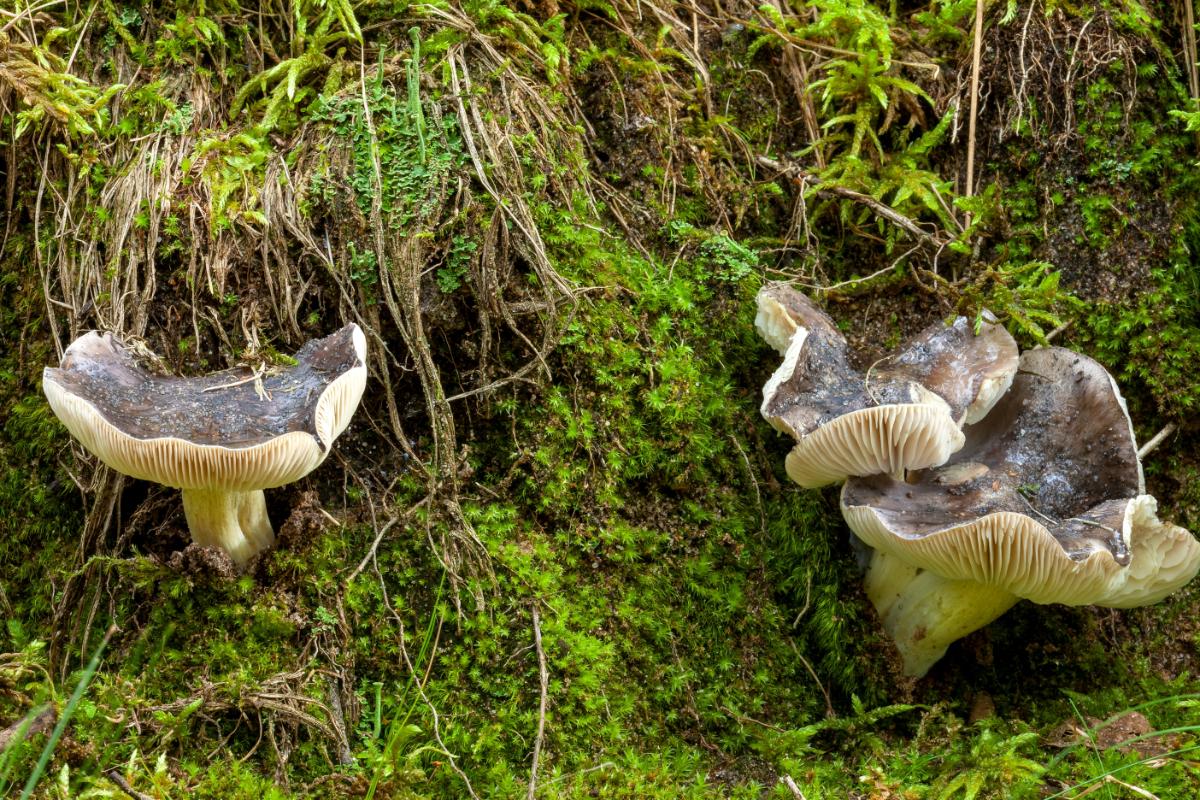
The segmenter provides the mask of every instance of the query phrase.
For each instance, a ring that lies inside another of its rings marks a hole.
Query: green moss
[[[766,276],[828,281],[884,271],[855,291],[898,341],[916,297],[897,231],[845,197],[796,197],[803,189],[760,173],[754,155],[769,154],[809,167],[816,151],[827,156],[825,177],[947,231],[959,154],[913,63],[958,64],[974,5],[942,2],[910,19],[878,4],[823,2],[821,19],[695,20],[696,32],[595,2],[550,15],[489,1],[430,6],[330,0],[257,22],[234,2],[189,9],[105,6],[91,29],[67,6],[61,30],[83,38],[77,63],[114,75],[128,56],[144,68],[110,121],[97,108],[77,115],[102,127],[49,176],[45,198],[77,192],[95,235],[115,219],[107,203],[125,165],[105,161],[115,142],[141,136],[198,137],[176,193],[210,199],[210,232],[235,247],[228,288],[209,306],[232,328],[256,297],[257,253],[266,232],[264,174],[276,163],[303,177],[300,219],[319,246],[289,241],[299,318],[314,329],[350,311],[325,270],[347,279],[366,317],[379,309],[383,265],[362,224],[378,202],[394,237],[417,236],[430,247],[421,299],[444,380],[471,386],[482,358],[464,357],[488,298],[473,276],[492,269],[524,335],[556,323],[534,299],[529,223],[553,266],[581,288],[548,372],[456,404],[465,530],[453,529],[406,454],[381,452],[382,413],[338,445],[347,472],[333,459],[305,484],[340,521],[303,526],[240,580],[161,564],[170,548],[150,536],[184,538],[178,507],[132,482],[118,506],[126,533],[134,510],[152,514],[120,549],[77,554],[83,510],[68,438],[40,398],[37,372],[55,359],[29,219],[15,215],[0,274],[1,340],[0,409],[0,612],[8,623],[0,654],[0,725],[68,692],[86,632],[93,644],[110,617],[122,626],[39,791],[45,796],[117,793],[104,774],[117,767],[138,792],[165,797],[463,797],[466,778],[480,797],[525,797],[538,724],[544,721],[538,797],[791,798],[777,777],[789,773],[808,796],[1017,797],[1115,774],[1164,798],[1196,784],[1186,758],[1151,765],[1118,748],[1052,746],[1046,739],[1063,720],[1112,717],[1136,704],[1182,748],[1193,747],[1194,590],[1157,609],[1116,614],[1024,605],[954,648],[927,683],[900,682],[866,599],[834,494],[800,490],[782,472],[788,442],[757,417],[761,385],[779,358],[753,334],[753,295]],[[1078,86],[1077,130],[1051,153],[1030,146],[1032,126],[982,174],[1003,178],[960,207],[976,224],[943,254],[933,305],[992,306],[1031,342],[1067,316],[1078,321],[1061,336],[1116,368],[1141,429],[1166,416],[1186,421],[1200,398],[1189,368],[1200,354],[1191,144],[1184,131],[1162,131],[1163,109],[1183,106],[1176,76],[1116,63]],[[811,76],[822,141],[811,143],[781,55],[799,36],[842,50]],[[1200,524],[1199,469],[1183,437],[1147,469],[1187,524]],[[451,596],[440,539],[477,536],[492,571],[474,578],[483,606]],[[160,286],[185,285],[191,221],[179,206],[159,231]],[[497,199],[477,184],[458,102],[505,141],[474,141],[485,177],[510,195]],[[489,367],[498,375],[533,355],[504,319]],[[23,154],[7,162],[25,208],[42,190],[40,160]],[[214,93],[183,102],[153,76],[170,67]],[[398,397],[411,387],[405,346],[383,322]],[[1081,279],[1103,271],[1139,282],[1129,295],[1104,298]],[[430,447],[420,400],[397,410],[418,454]],[[62,663],[50,664],[47,647],[56,611],[72,619]],[[1155,44],[1144,8],[1121,6],[1119,28]],[[178,356],[213,359],[205,327],[177,339]],[[196,116],[244,103],[219,131],[193,132]],[[990,692],[1000,715],[968,725],[971,701]],[[164,289],[152,313],[185,317],[194,309]],[[67,578],[88,586],[81,612],[61,607]],[[272,491],[273,514],[301,505],[298,488]],[[26,769],[40,749],[35,741],[3,755]],[[137,206],[132,235],[149,235],[150,198]],[[547,683],[545,720],[533,613],[536,608]],[[1138,77],[1138,103],[1126,114],[1123,81]],[[503,206],[521,202],[533,212],[518,225]],[[121,258],[106,258],[104,281],[120,279]],[[39,231],[45,249],[57,244],[45,213]],[[329,271],[326,236],[345,250]],[[1046,25],[1078,10],[1059,5]]]

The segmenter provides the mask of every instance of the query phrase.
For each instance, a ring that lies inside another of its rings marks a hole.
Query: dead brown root
[[[209,758],[215,757],[240,730],[248,726],[256,738],[251,750],[236,755],[245,760],[262,747],[268,747],[275,759],[275,779],[286,786],[288,759],[302,735],[322,741],[332,766],[335,760],[341,764],[349,749],[348,734],[340,696],[331,682],[338,678],[318,669],[301,669],[272,676],[253,687],[233,687],[220,683],[205,682],[188,695],[164,704],[131,710],[124,723],[140,737],[156,737],[160,746],[164,746],[175,733],[175,716],[185,712],[213,728],[216,733],[216,743]],[[325,702],[317,698],[323,695],[329,699]]]
[[[1137,77],[1131,65],[1143,63],[1148,56],[1146,40],[1123,32],[1109,10],[1100,8],[1085,16],[1074,16],[1060,7],[1047,13],[1044,2],[1034,2],[1006,23],[999,20],[1000,8],[985,27],[984,56],[980,78],[979,129],[992,132],[988,141],[981,141],[981,154],[985,159],[989,150],[1019,135],[1028,135],[1034,143],[1049,151],[1064,149],[1068,141],[1079,136],[1076,112],[1079,90],[1106,73],[1115,80],[1127,119],[1137,100]],[[969,105],[970,61],[965,59],[958,70],[956,91],[948,101],[963,110]],[[1111,73],[1110,66],[1121,62],[1131,67],[1118,73]],[[965,125],[965,115],[960,113],[957,126]]]

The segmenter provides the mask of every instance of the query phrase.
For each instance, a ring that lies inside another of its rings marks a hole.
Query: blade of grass
[[[1200,699],[1200,693],[1182,693],[1168,697],[1158,698],[1128,707],[1110,716],[1090,729],[1093,733],[1097,732],[1129,714],[1159,705],[1186,700],[1193,700]],[[1062,749],[1046,766],[1048,770],[1053,768],[1067,757],[1075,752],[1084,742],[1082,741]],[[1164,731],[1155,731],[1126,741],[1133,742],[1171,732],[1188,731],[1191,725],[1183,728]],[[1075,704],[1071,702],[1073,709]],[[1080,711],[1076,710],[1077,716]]]
[[[20,800],[28,800],[46,768],[58,741],[66,728],[97,670],[104,650],[117,629],[115,624],[110,626],[86,667],[55,727],[51,733],[33,770],[23,789]]]
[[[1130,769],[1152,763],[1156,761],[1173,757],[1181,754],[1200,750],[1200,744],[1197,744],[1141,759],[1135,762],[1119,766],[1066,788],[1052,795],[1047,796],[1044,800],[1055,800],[1076,790],[1106,779],[1107,776]]]

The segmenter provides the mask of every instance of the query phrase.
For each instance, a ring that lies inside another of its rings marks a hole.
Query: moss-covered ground
[[[1200,302],[1197,107],[1187,76],[1196,48],[1175,5],[1120,2],[986,4],[977,92],[971,89],[974,3],[539,2],[360,0],[28,3],[0,2],[0,164],[6,213],[0,255],[0,797],[56,798],[773,798],[1194,797],[1200,794],[1200,590],[1190,586],[1156,607],[1127,611],[1022,605],[959,643],[922,681],[906,678],[861,589],[858,563],[833,492],[801,490],[782,471],[788,444],[758,416],[760,388],[778,358],[753,332],[754,294],[766,280],[789,280],[813,292],[868,357],[937,319],[990,307],[1027,348],[1051,339],[1095,356],[1117,376],[1143,441],[1171,422],[1175,431],[1146,459],[1147,483],[1166,517],[1200,532],[1199,382]],[[370,331],[371,384],[358,415],[325,464],[301,483],[267,492],[280,542],[241,575],[189,543],[177,492],[114,475],[72,443],[40,395],[40,372],[76,334],[99,327],[143,342],[180,374],[270,362],[350,320]]]

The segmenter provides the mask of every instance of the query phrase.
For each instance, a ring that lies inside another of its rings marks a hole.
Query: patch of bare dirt
[[[1116,748],[1119,752],[1136,754],[1139,758],[1153,758],[1164,754],[1175,748],[1174,736],[1152,736],[1153,726],[1141,712],[1131,711],[1108,721],[1090,716],[1080,719],[1066,720],[1053,728],[1042,740],[1050,747],[1067,748],[1083,744],[1102,750]]]
[[[932,295],[914,291],[910,288],[902,285],[891,289],[854,296],[837,298],[824,304],[827,312],[835,319],[851,346],[853,366],[862,371],[929,326],[953,316],[953,311],[947,302]]]
[[[290,514],[277,533],[275,545],[276,549],[303,550],[309,542],[321,535],[331,523],[331,518],[323,511],[317,492],[308,490],[301,493],[294,503]]]

